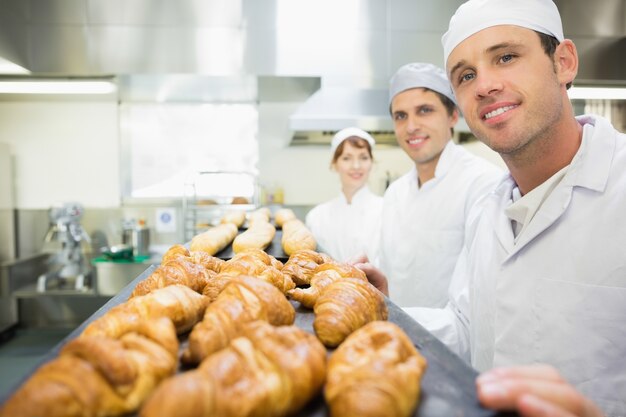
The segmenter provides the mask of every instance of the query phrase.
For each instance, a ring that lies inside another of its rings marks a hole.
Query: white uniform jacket
[[[494,189],[503,176],[503,171],[485,160],[470,153],[461,146],[448,142],[441,155],[435,173],[435,177],[418,188],[416,167],[390,185],[384,196],[382,238],[378,265],[388,278],[391,300],[403,307],[415,306],[434,307],[444,307],[448,299],[447,292],[454,267],[463,245],[465,222],[471,207],[482,195]]]
[[[450,291],[450,302],[446,309],[409,309],[409,313],[464,357],[470,356],[472,364],[481,371],[496,366],[539,363],[552,364],[582,392],[590,397],[610,416],[626,416],[626,263],[626,135],[616,131],[606,119],[582,115],[578,120],[584,127],[582,144],[563,179],[547,198],[515,245],[510,219],[503,212],[510,203],[515,182],[509,177],[494,192],[478,203],[469,220],[465,247],[456,269]]]
[[[306,224],[313,234],[317,241],[319,250],[329,255],[338,261],[344,262],[355,256],[365,254],[373,260],[377,255],[380,231],[383,198],[372,193],[367,186],[363,186],[353,197],[349,205],[343,193],[334,199],[314,207],[306,216]]]

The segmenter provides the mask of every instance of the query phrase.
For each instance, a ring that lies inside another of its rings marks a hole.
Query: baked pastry
[[[216,226],[209,229],[208,230],[193,237],[190,243],[190,251],[204,251],[210,255],[214,255],[222,250],[231,243],[237,234],[238,228],[234,224],[227,223]]]
[[[338,280],[349,277],[362,280],[367,282],[367,278],[364,272],[352,265],[348,264],[331,261],[317,266],[314,271],[308,288],[295,288],[286,292],[291,298],[301,303],[304,307],[313,308],[317,300],[322,293],[325,287]]]
[[[123,334],[129,327],[135,325],[131,322],[144,320],[149,318],[166,317],[172,320],[179,334],[190,330],[202,317],[209,302],[208,298],[183,285],[171,285],[153,291],[145,295],[131,298],[127,301],[111,309],[104,315],[90,323],[82,333],[88,335],[98,334],[113,337],[117,334]]]
[[[281,241],[282,247],[284,251],[287,255],[291,255],[297,251],[306,249],[315,250],[317,246],[317,243],[312,233],[300,219],[292,219],[283,224],[283,233]]]
[[[316,252],[308,249],[303,249],[295,252],[291,255],[282,269],[283,273],[290,276],[296,285],[310,285],[311,279],[314,274],[315,270],[319,265],[333,261],[331,257],[325,254]]]
[[[275,235],[276,231],[275,227],[268,222],[261,221],[257,221],[251,224],[247,230],[236,237],[233,242],[232,247],[235,254],[250,249],[265,249],[272,241]]]
[[[220,223],[224,224],[225,223],[231,223],[240,228],[242,227],[245,221],[246,217],[246,213],[240,209],[236,211],[231,211],[224,214],[220,220]]]
[[[165,264],[169,261],[182,257],[191,262],[201,265],[206,268],[219,273],[221,268],[225,261],[219,258],[210,255],[203,251],[194,251],[190,252],[184,245],[176,244],[169,248],[167,252],[162,256],[161,264]]]
[[[286,208],[282,208],[277,210],[274,214],[274,220],[276,227],[281,228],[282,228],[285,223],[290,220],[295,219],[297,218],[295,214],[292,209]]]
[[[391,322],[375,321],[364,326],[350,335],[330,356],[326,383],[324,391],[326,401],[329,407],[331,417],[348,416],[383,417],[408,417],[412,414],[419,399],[421,380],[427,368],[427,361],[417,350],[409,338],[401,328]]]
[[[210,356],[202,362],[198,368],[168,379],[162,383],[141,409],[140,416],[145,417],[164,416],[193,417],[206,417],[210,416],[229,417],[259,416],[274,417],[292,415],[302,408],[320,391],[325,379],[326,367],[326,350],[313,335],[295,326],[272,326],[266,322],[259,321],[246,325],[241,336],[233,340],[228,347]]]
[[[256,320],[263,320],[275,325],[285,325],[292,324],[295,319],[295,311],[293,307],[282,293],[272,285],[256,278],[244,276],[239,276],[229,281],[214,302],[207,307],[202,321],[195,326],[190,334],[188,348],[183,352],[182,360],[189,364],[196,364],[211,354],[227,346],[229,342],[240,334],[245,324]]]
[[[115,338],[98,335],[87,336],[83,334],[67,343],[56,358],[41,366],[4,404],[0,410],[0,417],[32,416],[49,417],[118,416],[134,412],[163,379],[173,374],[177,368],[178,339],[171,320],[161,317],[134,322]]]
[[[315,333],[326,347],[335,347],[342,343],[347,336],[369,322],[377,320],[387,320],[388,312],[384,297],[377,289],[366,280],[354,278],[342,278],[324,288],[323,292],[314,305],[315,316],[313,326]]]
[[[267,207],[262,207],[248,213],[247,217],[249,225],[251,226],[255,223],[259,222],[264,223],[268,223],[271,218],[271,210]]]
[[[146,294],[157,288],[162,288],[170,285],[179,284],[184,285],[201,294],[206,285],[217,273],[204,267],[203,265],[191,262],[190,257],[179,255],[176,258],[167,260],[158,267],[145,279],[137,283],[131,294],[130,298]]]

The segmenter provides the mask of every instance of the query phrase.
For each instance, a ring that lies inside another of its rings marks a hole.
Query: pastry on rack
[[[171,260],[177,259],[178,257],[182,257],[189,261],[203,266],[206,268],[215,272],[220,272],[221,267],[225,261],[219,258],[210,255],[206,252],[202,251],[194,251],[190,252],[184,245],[176,244],[169,248],[167,252],[162,256],[161,265]]]
[[[147,294],[155,289],[177,284],[184,285],[201,294],[207,284],[217,273],[204,267],[203,265],[192,262],[189,257],[179,256],[174,258],[170,258],[159,266],[146,278],[138,283],[133,290],[130,297],[134,297]]]
[[[179,334],[190,330],[196,323],[202,319],[205,310],[210,301],[207,297],[197,293],[187,286],[176,284],[157,289],[145,295],[131,298],[125,302],[112,308],[102,316],[90,323],[82,333],[86,335],[104,334],[112,337],[116,334],[122,334],[130,326],[134,326],[133,322],[158,317],[166,317],[172,320]]]
[[[246,219],[246,215],[245,211],[241,210],[236,210],[234,211],[230,211],[224,214],[220,219],[220,223],[231,223],[240,228],[242,227]]]
[[[196,364],[214,352],[227,346],[229,342],[240,334],[245,324],[256,320],[263,320],[275,325],[284,325],[293,324],[295,317],[295,310],[284,294],[267,282],[249,276],[238,276],[229,281],[212,304],[208,306],[201,321],[193,329],[190,334],[188,347],[183,353],[182,360],[189,364]]]
[[[314,332],[326,347],[335,347],[342,343],[346,337],[369,322],[377,320],[387,320],[388,311],[384,297],[375,287],[366,280],[354,278],[342,278],[325,287],[321,295],[317,300],[314,306],[315,317],[313,323]]]
[[[297,251],[306,249],[311,250],[315,250],[317,246],[317,243],[312,233],[302,221],[298,219],[292,219],[283,224],[283,233],[281,241],[282,248],[287,255],[291,255]]]
[[[383,417],[407,417],[412,415],[420,396],[421,380],[427,368],[427,361],[417,350],[405,332],[394,323],[383,321],[374,321],[364,326],[350,335],[331,355],[328,364],[327,380],[324,390],[325,398],[330,410],[331,417],[348,416]]]
[[[293,289],[295,285],[289,276],[281,272],[283,264],[274,257],[259,249],[251,249],[239,253],[229,260],[225,262],[219,274],[206,285],[203,294],[214,300],[227,282],[234,277],[242,275],[252,276],[272,284],[283,293],[287,293],[287,291]]]
[[[249,249],[258,249],[262,250],[268,247],[275,236],[276,230],[274,226],[268,222],[258,220],[253,223],[251,223],[248,229],[234,238],[232,247],[235,254],[242,252]]]
[[[283,273],[290,276],[296,285],[310,285],[311,279],[314,274],[315,270],[319,265],[333,261],[331,257],[323,253],[319,253],[312,250],[304,249],[292,253],[282,269]]]
[[[348,277],[368,281],[364,272],[352,265],[348,264],[331,261],[319,265],[315,268],[308,288],[295,288],[287,292],[291,298],[301,303],[304,307],[313,308],[317,300],[322,293],[325,287],[338,280]]]
[[[261,416],[274,417],[292,415],[302,408],[321,390],[326,375],[326,350],[314,336],[295,326],[273,326],[265,322],[259,321],[246,325],[241,336],[233,340],[228,347],[208,357],[195,369],[165,380],[146,402],[139,413],[142,417],[165,416],[192,417],[212,416],[227,417]]]
[[[297,218],[295,214],[292,209],[286,208],[279,208],[274,214],[274,220],[276,227],[281,228],[282,228],[285,223],[290,220],[295,219]]]
[[[172,321],[164,317],[136,321],[126,327],[125,331],[112,338],[101,335],[81,336],[70,341],[61,350],[58,356],[40,367],[0,408],[0,417],[34,416],[45,417],[119,416],[135,412],[161,381],[175,372],[177,368],[178,340]]]
[[[267,207],[262,207],[248,213],[246,217],[248,221],[249,227],[258,222],[265,223],[270,222],[271,216],[271,210]]]
[[[214,255],[222,250],[232,242],[237,235],[238,227],[231,223],[224,223],[211,228],[204,232],[194,236],[190,243],[190,251],[202,251],[207,253],[210,255]]]

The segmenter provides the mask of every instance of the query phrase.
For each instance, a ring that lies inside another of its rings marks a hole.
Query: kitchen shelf
[[[185,184],[185,191],[183,195],[183,220],[184,240],[189,241],[197,234],[204,231],[209,227],[217,225],[224,214],[230,211],[239,210],[249,212],[259,207],[259,188],[257,176],[253,173],[238,171],[202,171],[196,173],[190,181]],[[238,198],[247,202],[242,204],[232,203]]]

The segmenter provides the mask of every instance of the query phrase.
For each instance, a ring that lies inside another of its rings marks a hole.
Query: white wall
[[[120,207],[119,145],[117,101],[112,100],[94,102],[74,101],[10,101],[0,102],[0,143],[7,143],[11,149],[14,166],[15,207],[21,209],[46,209],[56,202],[77,201],[88,207]]]

